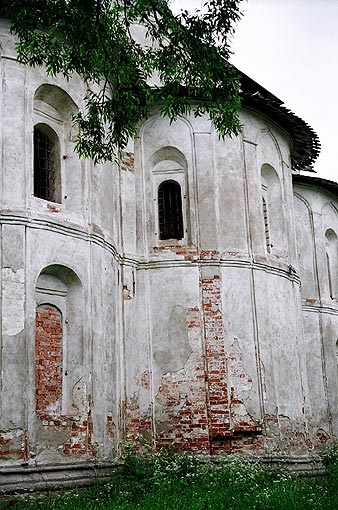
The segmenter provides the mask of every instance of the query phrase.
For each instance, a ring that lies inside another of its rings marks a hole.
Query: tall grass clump
[[[127,453],[124,464],[107,484],[97,483],[88,489],[69,492],[44,498],[31,497],[16,501],[12,508],[20,510],[180,510],[338,510],[338,445],[322,457],[327,470],[327,476],[319,478],[301,478],[282,470],[277,471],[265,468],[258,463],[239,456],[230,455],[216,463],[202,462],[187,453],[175,453],[168,451],[162,451],[146,458],[139,458],[131,452]]]

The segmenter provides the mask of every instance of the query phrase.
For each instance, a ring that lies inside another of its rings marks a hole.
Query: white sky
[[[234,53],[232,61],[237,67],[282,100],[288,108],[308,123],[318,134],[322,147],[321,153],[314,166],[318,176],[338,181],[338,158],[336,154],[338,141],[338,0],[243,0],[242,7],[244,14],[236,29],[233,44]],[[201,0],[174,0],[172,5],[176,9],[182,8],[186,9],[201,8]]]

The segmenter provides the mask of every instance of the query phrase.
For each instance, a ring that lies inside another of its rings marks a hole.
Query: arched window
[[[262,198],[263,214],[264,223],[265,235],[267,251],[270,252],[271,247],[270,236],[269,227],[268,212],[267,207],[266,200],[263,196]]]
[[[54,202],[60,202],[61,195],[59,143],[57,135],[50,127],[45,124],[37,124],[34,128],[34,195],[39,198]]]
[[[161,183],[158,189],[158,207],[160,239],[162,240],[171,239],[183,239],[184,235],[183,222],[181,189],[180,185],[176,181],[168,180]]]

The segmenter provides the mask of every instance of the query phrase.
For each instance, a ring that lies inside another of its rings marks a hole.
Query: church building
[[[73,149],[77,134],[71,115],[84,109],[85,84],[78,78],[48,77],[42,68],[29,68],[16,61],[15,42],[6,20],[0,20],[0,53],[1,61],[0,119],[1,177],[0,184],[0,310],[1,323],[0,377],[0,491],[26,487],[43,488],[60,482],[76,484],[88,479],[95,471],[103,473],[122,458],[126,444],[132,444],[138,452],[167,446],[214,458],[236,452],[271,462],[282,458],[295,468],[304,471],[320,466],[319,454],[338,434],[338,184],[313,176],[312,167],[321,146],[313,129],[283,105],[281,100],[241,73],[242,105],[239,115],[243,127],[241,135],[220,140],[208,117],[185,116],[172,123],[154,110],[125,149],[120,166],[109,162],[95,166],[89,159],[79,159]]]

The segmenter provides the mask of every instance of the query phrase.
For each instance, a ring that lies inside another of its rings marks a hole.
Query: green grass
[[[325,458],[328,476],[316,479],[301,478],[282,471],[272,471],[238,456],[229,456],[216,467],[209,464],[203,464],[190,455],[161,452],[148,459],[141,459],[131,454],[127,456],[125,464],[109,483],[102,484],[98,483],[88,489],[69,492],[37,499],[33,496],[11,502],[10,508],[20,510],[176,510],[338,510],[338,459],[337,452],[331,453]]]

